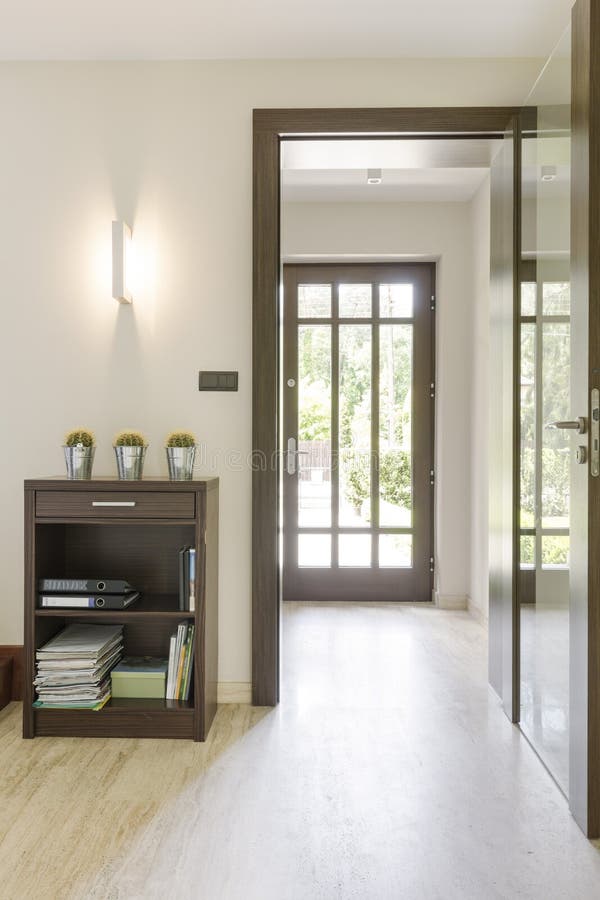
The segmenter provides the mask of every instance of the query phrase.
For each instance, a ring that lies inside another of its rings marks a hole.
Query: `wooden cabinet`
[[[25,481],[25,670],[23,734],[27,739],[36,736],[151,737],[205,739],[216,711],[218,667],[218,478],[178,483],[156,477],[135,482],[96,478],[89,481],[68,481],[57,478]],[[35,651],[70,622],[123,623],[125,654],[168,657],[169,639],[181,621],[195,623],[195,661],[190,701],[113,699],[100,711],[34,709]],[[38,580],[43,577],[70,578],[124,578],[143,594],[127,611],[38,608]],[[179,611],[178,550],[185,545],[196,547],[196,612]]]

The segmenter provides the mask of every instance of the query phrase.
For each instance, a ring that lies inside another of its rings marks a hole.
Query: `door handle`
[[[135,507],[136,503],[135,501],[92,501],[92,507]]]
[[[579,417],[575,420],[567,421],[559,421],[548,423],[545,427],[548,429],[574,430],[581,434],[585,434],[587,429],[587,421],[585,417]]]
[[[295,474],[297,470],[296,459],[299,456],[310,456],[309,451],[301,451],[296,449],[296,439],[292,437],[287,440],[286,467],[287,474],[291,475]]]

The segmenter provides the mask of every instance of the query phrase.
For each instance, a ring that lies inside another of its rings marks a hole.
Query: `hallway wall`
[[[477,306],[478,332],[485,331],[485,275],[489,286],[489,183],[487,179],[472,202],[436,203],[284,203],[282,211],[282,246],[284,258],[293,256],[360,254],[375,256],[401,255],[415,259],[435,259],[437,263],[436,370],[436,562],[435,589],[441,605],[465,605],[474,588],[472,568],[477,570],[476,588],[478,597],[482,566],[487,564],[487,504],[482,505],[479,495],[472,500],[472,489],[487,491],[487,470],[478,458],[482,446],[473,443],[473,434],[487,430],[487,393],[486,360],[483,347],[474,348],[474,317]],[[471,547],[477,550],[477,562],[471,561]],[[477,398],[472,394],[477,383]],[[485,561],[482,546],[486,544]]]
[[[97,474],[115,473],[111,441],[118,428],[137,427],[150,439],[147,474],[165,473],[163,438],[174,426],[191,428],[205,447],[200,471],[221,476],[220,681],[247,682],[250,678],[251,475],[246,460],[251,447],[251,116],[253,107],[487,105],[520,104],[541,69],[540,60],[227,61],[131,63],[1,63],[0,76],[3,139],[0,143],[0,267],[2,274],[0,381],[2,385],[0,463],[4,474],[0,512],[0,645],[22,642],[22,478],[63,473],[61,444],[66,429],[85,423],[98,433]],[[111,297],[110,271],[111,219],[119,217],[130,222],[140,263],[132,307],[120,307]],[[467,530],[467,496],[448,487],[455,499],[446,512],[450,544],[439,574],[451,593],[465,593],[467,557],[452,565],[453,541],[457,552]],[[239,369],[239,394],[197,393],[197,372],[204,368]],[[468,371],[461,357],[454,389],[468,391]],[[457,448],[464,445],[464,435],[448,428],[448,440]],[[465,462],[456,463],[464,483]]]

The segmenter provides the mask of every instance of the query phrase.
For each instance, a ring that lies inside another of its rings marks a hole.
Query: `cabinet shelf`
[[[25,482],[25,623],[26,661],[23,713],[23,737],[49,736],[206,739],[217,708],[218,640],[218,479],[210,478],[182,483],[160,478],[135,482],[121,482],[110,479],[92,479],[86,482],[46,479]],[[180,622],[194,624],[194,663],[189,701],[140,698],[112,698],[100,711],[33,707],[36,651],[70,623],[122,624],[124,655],[168,658],[170,640]],[[87,578],[98,573],[109,573],[134,585],[142,596],[127,609],[38,608],[38,585],[41,578]],[[196,548],[196,611],[179,610],[179,550],[185,545]]]

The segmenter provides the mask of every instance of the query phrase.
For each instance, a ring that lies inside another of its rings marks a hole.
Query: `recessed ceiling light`
[[[543,165],[541,171],[541,180],[544,182],[550,182],[556,180],[557,176],[557,167],[552,165]]]
[[[379,167],[379,169],[367,169],[367,183],[371,185],[378,184],[382,183],[382,171]]]

